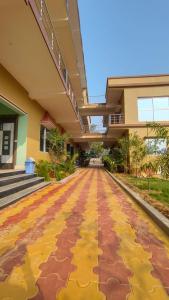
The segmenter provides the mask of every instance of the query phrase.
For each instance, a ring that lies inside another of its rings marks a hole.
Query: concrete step
[[[35,175],[33,174],[21,174],[23,173],[11,176],[1,177],[0,180],[0,187],[3,186],[14,183],[21,181],[22,181],[35,177]]]
[[[0,170],[0,178],[10,176],[19,175],[20,174],[24,174],[25,172],[25,170]]]
[[[35,178],[28,179],[18,182],[10,184],[9,184],[5,186],[0,187],[0,198],[5,197],[9,195],[13,194],[19,191],[23,190],[27,188],[35,185],[44,181],[44,178],[42,177],[33,177]]]
[[[41,182],[39,183],[34,185],[30,187],[26,188],[25,189],[10,195],[5,197],[2,197],[0,200],[0,209],[1,209],[7,206],[16,202],[22,198],[27,196],[34,192],[35,192],[49,185],[51,183],[49,182]]]

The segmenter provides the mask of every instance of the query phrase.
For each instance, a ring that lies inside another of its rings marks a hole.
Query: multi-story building
[[[164,126],[169,127],[169,75],[149,75],[145,76],[119,77],[112,77],[107,79],[106,96],[106,103],[101,103],[85,104],[79,108],[82,116],[103,116],[103,125],[108,128],[105,133],[99,132],[97,130],[93,132],[85,132],[83,135],[75,137],[76,142],[82,143],[88,141],[103,141],[106,146],[111,147],[117,145],[118,139],[123,136],[131,134],[135,132],[141,137],[147,140],[148,139],[153,145],[153,132],[147,129],[147,123],[153,122],[157,122]],[[160,141],[160,148],[165,147],[165,141]]]
[[[140,137],[147,139],[153,140],[153,132],[147,132],[147,128],[146,124],[150,122],[157,122],[164,126],[169,127],[169,75],[150,75],[148,76],[122,77],[113,77],[107,79],[106,96],[107,105],[112,106],[114,112],[109,115],[109,118],[105,116],[105,123],[108,127],[107,135],[112,136],[112,142],[116,143],[118,139],[124,135],[132,133],[137,132]]]
[[[79,143],[85,146],[91,141],[104,141],[107,145],[112,146],[122,136],[136,131],[143,138],[147,137],[146,122],[157,121],[165,126],[169,126],[169,75],[126,77],[116,77],[108,78],[106,90],[106,103],[89,105],[88,100],[86,78],[77,0],[66,1],[42,0],[2,0],[0,4],[0,34],[1,38],[0,61],[0,168],[23,168],[26,157],[32,157],[36,160],[49,159],[46,147],[46,136],[49,129],[57,127],[63,132],[69,133],[71,137],[71,144],[66,148],[73,153],[73,148]],[[89,127],[91,115],[104,116],[104,124],[107,128],[107,133],[90,132]]]
[[[57,0],[17,0],[13,1],[7,0],[2,0],[0,3],[0,35],[1,39],[0,60],[0,168],[23,168],[26,157],[32,157],[36,160],[43,159],[49,159],[49,155],[46,151],[46,134],[48,129],[58,126],[62,132],[68,132],[73,140],[74,135],[79,135],[83,132],[83,122],[88,126],[89,119],[83,116],[83,121],[79,113],[79,106],[87,102],[87,88],[83,52],[78,9],[76,0],[67,1]]]

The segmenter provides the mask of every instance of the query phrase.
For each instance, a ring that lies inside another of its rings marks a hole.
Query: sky
[[[144,74],[152,74],[169,73],[169,0],[78,0],[82,36],[88,87],[89,102],[104,102],[107,77]]]

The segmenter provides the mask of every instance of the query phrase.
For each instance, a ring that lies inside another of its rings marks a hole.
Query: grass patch
[[[160,179],[156,178],[150,178],[149,181],[149,190],[148,187],[148,179],[146,178],[138,178],[131,176],[125,176],[125,178],[128,182],[129,184],[133,185],[139,189],[146,192],[147,194],[156,200],[157,200],[163,203],[164,204],[169,206],[169,181],[167,180]]]

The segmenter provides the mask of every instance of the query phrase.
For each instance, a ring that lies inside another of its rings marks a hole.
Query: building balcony
[[[71,30],[69,23],[65,21],[67,27],[59,27],[61,40],[58,36],[57,26],[61,26],[59,17],[63,14],[64,20],[66,15],[66,9],[63,10],[61,4],[65,6],[65,1],[43,0],[28,0],[22,1],[18,0],[14,1],[6,0],[0,2],[0,30],[1,40],[0,63],[1,63],[0,72],[4,81],[7,81],[10,75],[19,84],[19,88],[24,88],[30,99],[39,103],[42,108],[49,113],[53,120],[72,136],[79,134],[83,131],[83,123],[79,114],[79,106],[83,100],[82,94],[83,90],[80,84],[80,78],[75,76],[78,70],[74,67],[75,64],[76,54],[73,47],[70,46],[71,38],[70,30]],[[13,96],[14,86],[12,86],[12,91],[8,99],[12,102],[15,97]],[[58,10],[51,7],[58,5]],[[67,35],[69,38],[69,43],[67,43]],[[72,66],[71,63],[71,57],[73,57]]]
[[[69,74],[63,59],[57,40],[55,35],[55,31],[53,27],[45,0],[27,0],[27,2],[31,7],[37,22],[50,52],[54,62],[57,68],[61,78],[66,90],[66,92],[70,99],[74,109],[79,119],[79,112],[77,103],[73,89],[70,81]]]
[[[122,114],[113,114],[109,115],[109,126],[114,125],[120,124],[124,124],[124,115]]]

